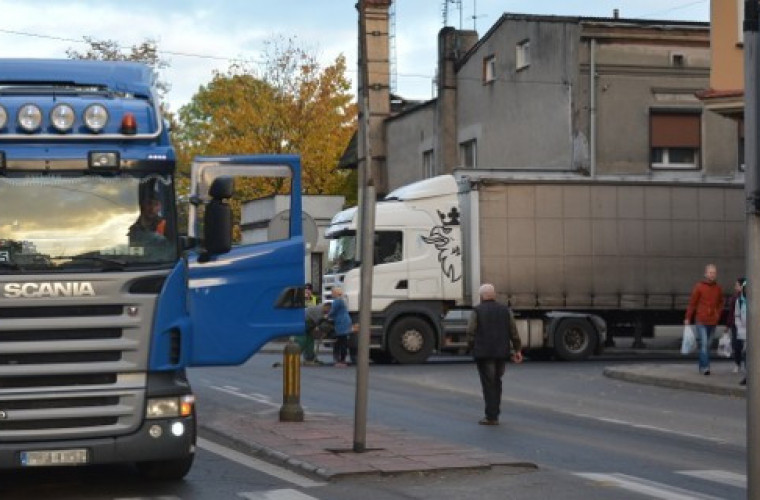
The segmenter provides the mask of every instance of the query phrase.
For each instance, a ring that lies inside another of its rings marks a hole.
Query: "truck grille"
[[[0,416],[0,442],[112,436],[132,432],[140,423],[144,407],[146,370],[150,321],[125,314],[127,304],[112,305],[80,305],[65,306],[0,307]],[[139,311],[153,314],[146,298]]]

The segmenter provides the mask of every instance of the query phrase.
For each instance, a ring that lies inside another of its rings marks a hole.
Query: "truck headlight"
[[[7,122],[7,117],[8,117],[6,109],[2,106],[0,104],[0,129],[2,129],[6,126]]]
[[[107,123],[109,117],[108,112],[104,106],[99,104],[92,104],[85,109],[83,118],[86,125],[92,132],[97,133],[103,130]]]
[[[53,126],[58,132],[68,132],[73,126],[75,119],[75,113],[72,107],[67,104],[57,104],[52,110],[50,114],[50,119]]]
[[[182,417],[191,416],[195,399],[193,395],[186,395],[181,397],[153,398],[148,399],[146,410],[146,419],[167,418]]]
[[[42,113],[39,107],[33,104],[26,104],[21,107],[18,112],[18,118],[17,118],[19,127],[24,131],[29,133],[34,132],[40,127],[42,119]]]

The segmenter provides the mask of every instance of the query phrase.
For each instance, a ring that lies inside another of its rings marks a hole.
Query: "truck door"
[[[300,174],[300,161],[298,156],[262,156],[197,158],[193,164],[191,193],[195,200],[202,198],[215,178],[222,175],[235,177],[236,191],[244,191],[237,186],[239,178],[246,177],[243,216],[240,224],[243,241],[233,245],[230,252],[212,257],[207,261],[191,254],[187,259],[187,298],[191,335],[188,358],[189,366],[241,364],[272,338],[303,334],[304,314],[300,290],[304,283],[304,244],[302,234],[301,217],[289,217],[289,230],[272,231],[266,225],[279,211],[278,203],[292,214],[302,213]],[[199,234],[197,206],[191,206],[189,235],[196,238]]]

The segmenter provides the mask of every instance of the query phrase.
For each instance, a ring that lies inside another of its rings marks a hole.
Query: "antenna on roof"
[[[462,4],[462,0],[443,0],[443,6],[442,10],[443,14],[443,22],[444,26],[449,26],[449,4],[455,4],[459,11],[459,29],[462,30],[463,19]]]

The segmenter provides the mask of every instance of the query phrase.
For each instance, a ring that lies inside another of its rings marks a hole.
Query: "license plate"
[[[86,464],[88,461],[88,451],[85,449],[66,449],[62,450],[45,450],[21,452],[21,465],[30,467],[35,466],[44,466],[67,465]]]

